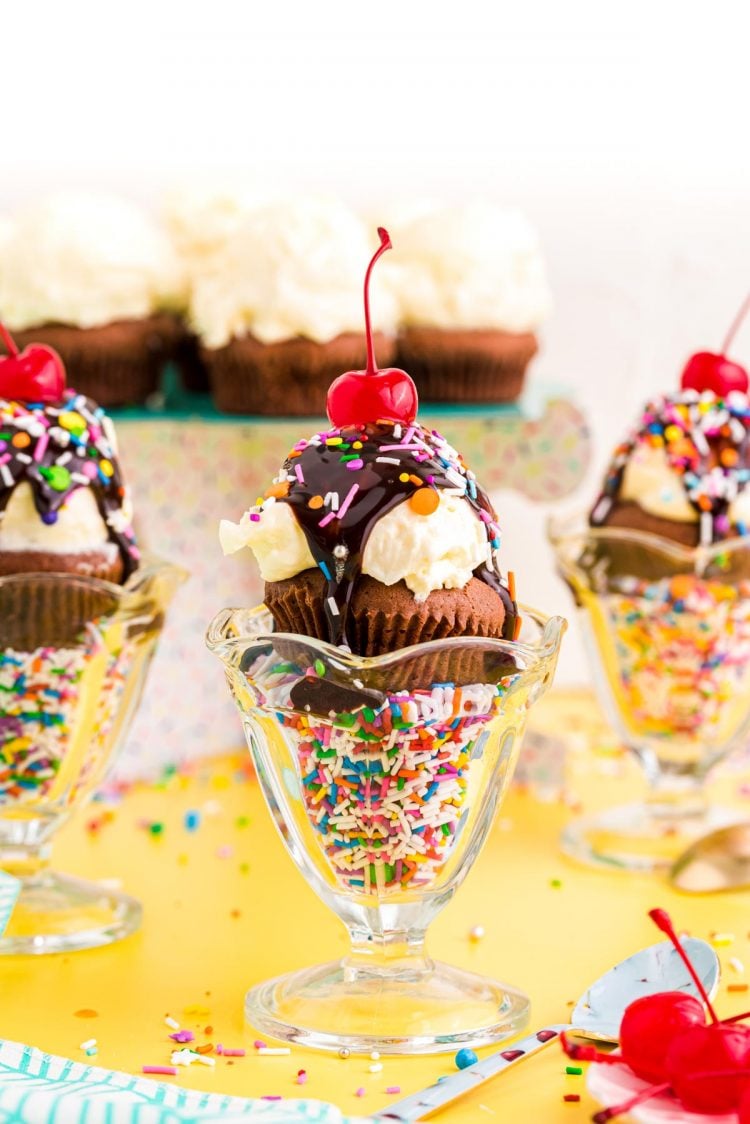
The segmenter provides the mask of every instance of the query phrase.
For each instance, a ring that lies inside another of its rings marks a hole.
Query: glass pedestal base
[[[679,855],[698,838],[709,832],[736,822],[741,818],[737,810],[714,806],[709,807],[704,815],[668,818],[655,816],[646,804],[633,803],[571,821],[561,833],[560,842],[562,851],[571,858],[591,866],[647,873],[668,870]]]
[[[416,965],[409,963],[385,967],[353,965],[347,959],[305,969],[257,985],[246,994],[245,1019],[256,1030],[281,1040],[323,1050],[368,1053],[375,1050],[383,1054],[427,1054],[454,1051],[462,1045],[480,1046],[500,1041],[522,1031],[529,1019],[529,998],[522,992],[496,981],[441,963],[424,959]]]
[[[22,887],[4,935],[0,940],[0,954],[38,954],[66,952],[102,946],[124,938],[139,929],[143,909],[138,901],[121,892],[51,870],[45,869],[21,879]]]

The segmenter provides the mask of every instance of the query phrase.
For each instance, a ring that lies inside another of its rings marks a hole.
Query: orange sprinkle
[[[284,497],[289,494],[290,486],[288,481],[285,481],[271,485],[265,494],[266,499],[271,497],[278,498]]]
[[[439,497],[437,491],[429,487],[419,487],[417,491],[413,493],[409,500],[411,508],[414,512],[420,515],[426,516],[436,511],[439,505]]]
[[[738,451],[733,448],[724,448],[720,454],[720,462],[726,467],[732,467],[737,464],[739,457]]]
[[[308,501],[308,507],[312,509],[316,510],[322,507],[324,503],[324,497],[320,495],[313,495]]]
[[[25,432],[18,432],[12,439],[12,445],[17,448],[23,448],[28,447],[31,443],[31,437]]]
[[[728,985],[727,990],[729,992],[744,992],[748,990],[749,985],[746,983],[734,983]]]
[[[508,571],[507,577],[508,589],[509,594],[512,600],[516,601],[516,581],[514,571]]]
[[[702,511],[711,511],[711,502],[708,496],[700,496],[698,499],[698,504]]]
[[[513,640],[516,641],[519,637],[522,625],[522,617],[519,615],[516,619],[514,629]]]
[[[691,593],[694,583],[692,577],[685,575],[678,575],[671,580],[671,593],[674,598],[678,600],[683,600]]]

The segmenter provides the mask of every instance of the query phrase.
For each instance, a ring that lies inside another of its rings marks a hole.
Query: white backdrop
[[[691,349],[717,346],[750,281],[750,161],[747,66],[750,7],[741,0],[715,0],[709,5],[633,0],[626,5],[576,0],[445,4],[384,0],[376,5],[357,3],[150,2],[115,6],[71,0],[64,4],[29,2],[3,9],[0,75],[0,213],[32,194],[64,184],[115,188],[156,206],[164,189],[185,183],[247,181],[288,190],[338,192],[387,221],[389,202],[423,196],[451,199],[481,194],[523,206],[541,230],[557,302],[533,376],[571,385],[588,409],[597,437],[597,466],[649,390],[674,386],[680,365]],[[569,606],[544,551],[537,548],[544,513],[501,495],[507,564],[516,570],[522,596],[545,607]],[[568,644],[560,680],[578,681],[584,672],[575,635]],[[735,349],[750,362],[750,326]]]

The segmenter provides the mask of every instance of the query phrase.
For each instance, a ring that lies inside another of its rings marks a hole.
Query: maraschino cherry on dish
[[[651,1098],[665,1092],[672,1092],[689,1111],[708,1113],[730,1112],[750,1098],[750,1027],[737,1024],[747,1013],[723,1021],[719,1020],[703,984],[678,939],[669,916],[663,909],[653,909],[648,915],[672,943],[691,975],[710,1017],[710,1023],[706,1023],[704,1008],[696,998],[674,991],[642,997],[627,1007],[623,1018],[620,1037],[621,1054],[604,1054],[593,1048],[572,1043],[565,1034],[560,1036],[564,1050],[572,1059],[607,1064],[627,1064],[637,1076],[655,1083],[620,1104],[597,1112],[592,1118],[595,1124],[605,1124]],[[748,1118],[742,1124],[750,1124],[750,1106],[748,1102]]]
[[[746,394],[750,385],[748,374],[744,367],[727,357],[727,353],[740,326],[750,308],[750,295],[749,293],[737,314],[725,338],[720,353],[714,353],[705,351],[696,353],[688,359],[681,376],[681,386],[683,390],[694,390],[700,393],[711,391],[719,397],[724,397],[735,390]]]
[[[413,422],[417,414],[418,398],[415,385],[408,373],[397,368],[378,369],[376,364],[370,314],[369,289],[370,276],[375,263],[392,245],[386,228],[378,227],[380,246],[371,259],[366,272],[364,284],[364,304],[367,357],[367,369],[346,372],[333,381],[327,396],[327,412],[332,425],[339,428],[354,424],[372,423],[381,420],[407,424]]]
[[[0,358],[0,397],[27,402],[46,404],[62,400],[66,385],[65,368],[60,357],[54,349],[40,344],[32,344],[20,351],[7,328],[0,321],[0,337],[8,353]]]

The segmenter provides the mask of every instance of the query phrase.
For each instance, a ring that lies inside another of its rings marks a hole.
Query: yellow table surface
[[[84,1058],[79,1044],[93,1036],[98,1040],[97,1064],[138,1074],[143,1064],[169,1064],[168,1014],[196,1033],[196,1040],[249,1049],[246,1058],[218,1059],[215,1069],[194,1065],[174,1079],[186,1087],[249,1096],[273,1094],[327,1099],[351,1115],[365,1115],[396,1099],[384,1090],[398,1084],[404,1096],[455,1070],[451,1055],[422,1058],[383,1058],[383,1072],[371,1075],[367,1058],[342,1059],[294,1047],[289,1057],[262,1057],[251,1046],[256,1035],[243,1025],[242,1001],[249,984],[345,953],[345,930],[299,876],[270,822],[256,781],[241,777],[245,754],[198,764],[189,776],[180,773],[158,786],[136,785],[113,810],[113,819],[94,834],[86,826],[104,807],[92,804],[63,829],[53,849],[57,867],[89,878],[118,878],[144,902],[144,923],[140,933],[108,949],[39,958],[0,958],[0,1035],[70,1057]],[[656,905],[669,909],[678,928],[708,939],[715,932],[735,934],[733,942],[718,949],[724,968],[717,1005],[725,1015],[750,1007],[750,993],[728,993],[726,985],[743,981],[728,963],[734,956],[750,966],[748,894],[739,893],[697,898],[675,894],[659,878],[592,871],[568,862],[557,851],[557,835],[578,799],[588,810],[638,795],[643,787],[636,769],[615,753],[594,701],[583,692],[552,693],[536,710],[535,726],[570,736],[567,798],[544,803],[529,792],[513,790],[467,883],[433,925],[428,942],[433,956],[518,984],[532,996],[532,1028],[566,1020],[573,1002],[594,978],[624,956],[660,938],[645,914]],[[578,1123],[596,1110],[580,1076],[566,1076],[563,1055],[555,1043],[435,1117],[447,1121]],[[718,797],[736,799],[742,773],[726,773],[713,788]],[[188,833],[182,819],[189,808],[202,812],[199,830]],[[482,924],[485,938],[472,943],[468,930]],[[581,1103],[563,1103],[565,1093],[581,1093]],[[309,1075],[303,1088],[294,1083],[300,1068]],[[147,829],[153,820],[165,825],[157,837]],[[610,745],[610,753],[592,753],[586,746]]]

